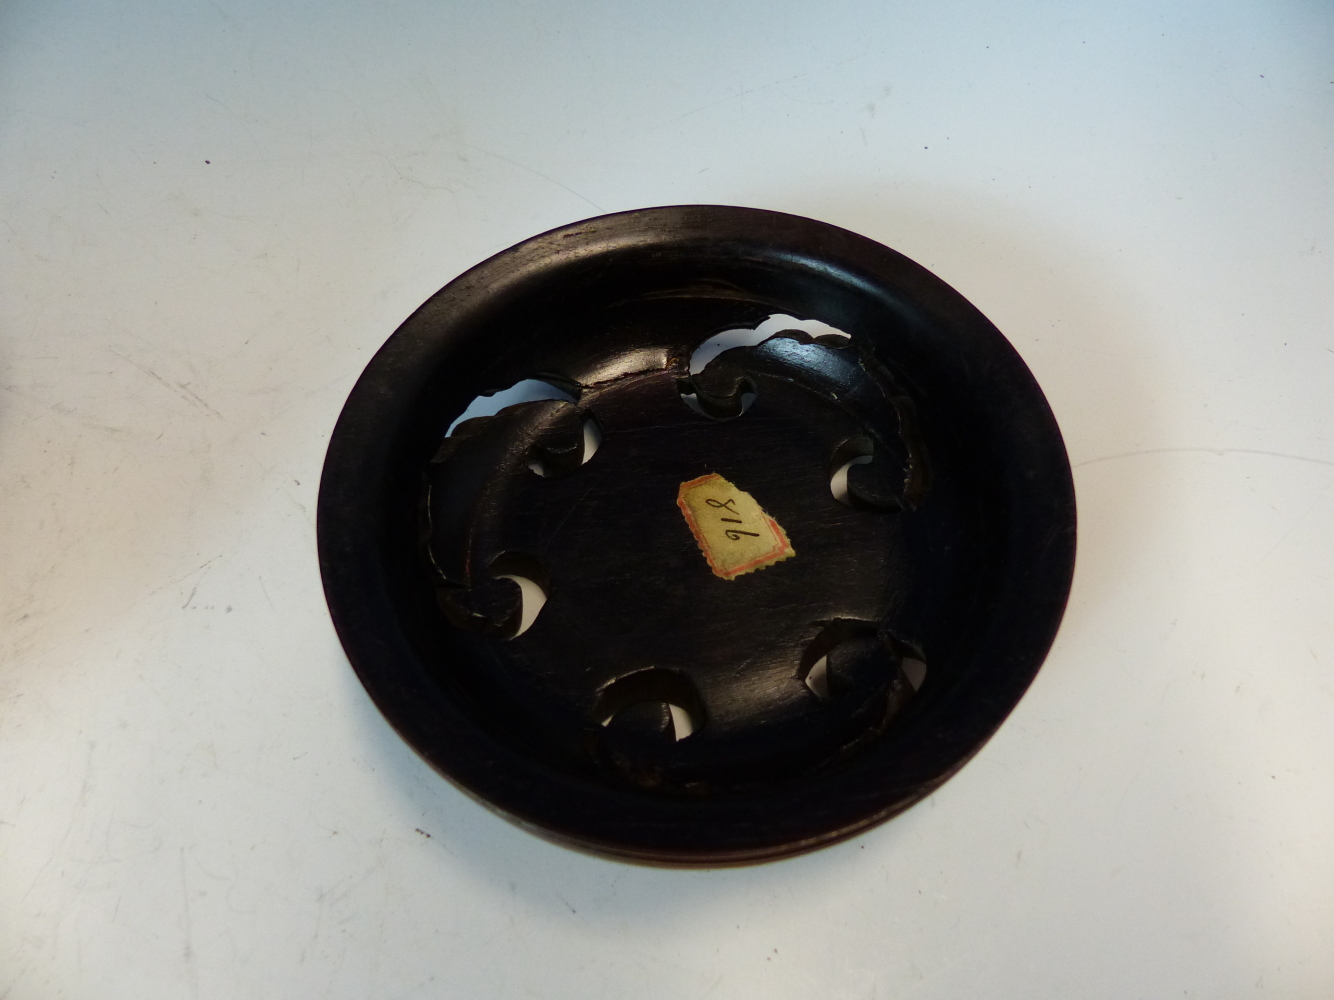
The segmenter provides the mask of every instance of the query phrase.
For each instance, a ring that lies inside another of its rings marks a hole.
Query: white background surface
[[[1334,8],[1315,1],[1156,3],[161,2],[10,0],[0,14],[0,998],[422,998],[1322,998],[1334,995],[1334,107]],[[599,212],[678,202],[734,203],[803,213],[878,238],[931,268],[989,314],[1033,367],[1065,431],[1082,506],[1079,563],[1070,609],[1047,667],[991,745],[933,798],[858,840],[786,863],[722,872],[648,871],[569,853],[509,826],[451,789],[394,736],[357,685],[326,618],[316,564],[312,517],[325,442],[348,391],[372,353],[410,311],[461,270],[528,235]]]

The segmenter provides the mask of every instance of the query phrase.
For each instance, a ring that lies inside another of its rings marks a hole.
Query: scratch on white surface
[[[1289,527],[1270,547],[1261,558],[1261,562],[1267,560],[1297,529],[1305,523],[1310,515],[1321,502],[1328,491],[1327,489],[1321,490],[1301,514],[1293,520]]]
[[[35,890],[43,884],[46,873],[57,860],[68,858],[67,846],[77,823],[85,810],[93,784],[91,762],[96,743],[88,740],[85,758],[83,779],[76,801],[70,811],[68,824],[59,841],[29,884],[19,902],[26,902]],[[30,934],[32,926],[46,929],[54,935],[58,935],[63,913],[54,911],[49,914],[44,908],[38,907],[33,913]],[[7,996],[23,973],[9,984],[4,994],[0,994],[0,1000]],[[51,922],[38,923],[45,918]],[[64,875],[63,868],[59,875]]]
[[[276,611],[277,610],[270,596],[266,586],[264,583],[262,576],[258,576],[258,581],[266,599],[272,609]]]
[[[75,407],[59,402],[51,402],[31,393],[25,392],[13,385],[5,385],[0,388],[19,399],[35,404],[43,411],[54,413],[71,419],[86,428],[112,434],[125,434],[129,432],[127,428],[117,427],[86,417],[79,413]]]
[[[460,145],[493,157],[541,178],[559,187],[590,205],[601,213],[607,210],[582,194],[559,181],[523,163],[511,159],[491,150],[465,142],[460,141]]]
[[[183,912],[184,922],[185,942],[183,952],[183,956],[191,981],[192,993],[195,997],[199,997],[199,986],[197,965],[195,959],[190,896],[185,858],[185,847],[180,847],[179,852],[179,866],[184,908]]]
[[[1085,466],[1140,456],[1158,454],[1195,453],[1211,454],[1221,457],[1231,454],[1246,454],[1293,460],[1334,467],[1334,460],[1256,449],[1236,448],[1177,447],[1167,448],[1145,449],[1092,458],[1076,463],[1072,468],[1077,469]]]
[[[836,69],[861,59],[867,54],[864,50],[859,54],[816,69],[789,76],[753,87],[744,87],[735,93],[724,98],[706,103],[651,127],[647,131],[653,131],[670,125],[699,113],[730,102],[744,99],[747,96]],[[885,88],[887,97],[889,88]]]
[[[188,403],[201,409],[213,416],[222,419],[223,415],[184,383],[170,381],[148,367],[137,362],[114,350],[109,349],[111,353],[144,374],[148,376]]]
[[[381,157],[403,182],[415,185],[429,191],[444,191],[454,194],[458,193],[451,187],[444,184],[431,184],[409,175],[392,156],[382,151],[375,150],[376,155]]]
[[[224,417],[219,411],[214,408],[189,387],[189,383],[179,383],[170,383],[182,392],[190,399],[194,401],[206,411],[220,418]]]
[[[188,578],[194,574],[203,570],[222,557],[220,553],[199,566],[160,585],[133,601],[126,610],[104,614],[91,624],[80,630],[79,635],[86,635],[104,626],[107,622],[120,619],[156,595]],[[48,649],[58,649],[67,639],[50,645]]]
[[[225,103],[209,94],[203,93],[203,97],[219,107],[239,123],[253,144],[258,148],[263,148],[263,144],[258,139],[251,128],[251,124],[244,115],[239,114]],[[214,4],[221,13],[221,8]]]
[[[0,1000],[7,1000],[11,995],[14,989],[25,976],[30,969],[32,965],[25,964],[18,972],[16,976],[12,979],[0,994]]]
[[[201,571],[207,571],[211,564],[221,557],[221,553],[211,558],[197,568],[171,580],[149,592],[148,597],[180,582]],[[188,606],[198,588],[197,581],[185,603],[183,608]]]
[[[337,375],[304,392],[305,398],[312,398],[324,393],[332,387],[339,386],[339,393],[345,395],[351,385],[360,374],[360,370],[352,366],[348,366]],[[274,417],[280,416],[296,405],[294,400],[286,403],[279,409],[274,412]],[[359,359],[358,364],[364,365],[364,360]]]

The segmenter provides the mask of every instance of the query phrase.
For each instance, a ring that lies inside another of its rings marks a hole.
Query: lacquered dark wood
[[[905,808],[937,787],[986,741],[1032,680],[1060,623],[1074,561],[1075,508],[1070,472],[1058,429],[1036,383],[1006,340],[956,292],[898,253],[844,230],[790,215],[718,206],[682,206],[606,216],[537,237],[492,258],[442,289],[387,341],[354,389],[331,441],[321,488],[318,537],[326,590],[338,633],[367,689],[404,738],[441,772],[508,817],[572,846],[651,863],[713,865],[777,858],[846,837]],[[721,474],[781,525],[795,554],[728,580],[714,573],[676,500],[682,483]],[[690,354],[719,331],[753,327],[773,313],[825,321],[851,339],[785,331],[757,346],[729,349],[692,376]],[[548,380],[575,398],[519,404],[445,432],[473,398],[529,378]],[[533,579],[548,596],[532,627],[519,636],[520,587],[506,576]],[[585,463],[584,423],[593,421],[602,443]],[[830,477],[854,457],[846,472],[847,498],[835,499]]]

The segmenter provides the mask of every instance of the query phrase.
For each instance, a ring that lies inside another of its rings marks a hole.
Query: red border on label
[[[715,562],[710,548],[684,498],[686,493],[695,487],[709,481],[726,478],[718,473],[710,473],[681,484],[678,490],[677,504],[712,572],[720,578],[729,580],[795,554],[790,541],[777,521],[765,512],[764,519],[779,541],[774,548],[748,562],[728,570],[721,570]]]

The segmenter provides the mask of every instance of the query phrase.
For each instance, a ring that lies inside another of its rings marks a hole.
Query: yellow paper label
[[[714,575],[728,580],[796,555],[780,525],[763,510],[751,495],[735,486],[719,474],[714,473],[680,484],[677,503]]]

